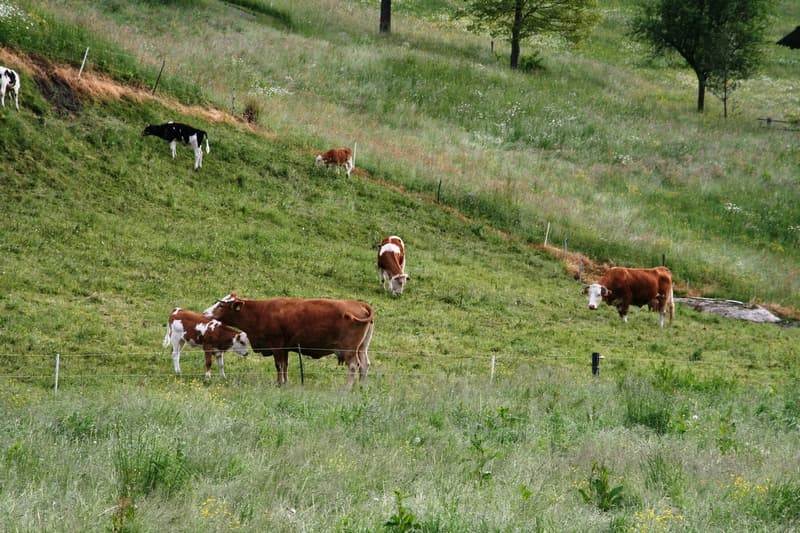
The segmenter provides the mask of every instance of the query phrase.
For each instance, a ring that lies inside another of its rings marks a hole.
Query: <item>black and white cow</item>
[[[0,102],[2,103],[2,107],[5,107],[5,96],[7,91],[11,91],[13,94],[17,111],[19,111],[18,97],[20,88],[20,77],[14,70],[0,66]]]
[[[169,142],[173,160],[176,156],[176,145],[178,141],[191,146],[195,154],[195,160],[194,169],[196,170],[202,166],[203,153],[201,146],[205,139],[206,154],[210,152],[208,137],[205,131],[197,129],[185,124],[173,122],[166,122],[168,123],[157,125],[152,125],[148,124],[145,128],[142,135],[145,136],[151,135],[159,137]]]

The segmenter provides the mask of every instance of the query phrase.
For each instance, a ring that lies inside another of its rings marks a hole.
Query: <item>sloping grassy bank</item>
[[[733,117],[723,122],[712,97],[705,116],[693,112],[694,80],[678,61],[648,61],[645,49],[624,36],[633,3],[617,2],[604,7],[603,20],[581,48],[572,51],[557,41],[542,39],[527,48],[542,50],[547,69],[533,74],[508,72],[503,50],[491,56],[486,39],[464,33],[458,26],[439,17],[447,8],[440,2],[416,2],[397,13],[394,36],[383,40],[375,34],[377,12],[372,5],[335,0],[260,3],[291,17],[292,27],[281,27],[216,0],[203,0],[189,9],[181,3],[77,3],[47,2],[48,7],[114,40],[149,64],[159,64],[162,50],[170,50],[170,72],[199,83],[220,106],[248,96],[263,102],[262,123],[277,132],[314,137],[322,145],[359,144],[359,164],[407,186],[433,193],[441,180],[445,201],[532,241],[542,242],[548,221],[552,224],[551,237],[604,262],[650,266],[664,253],[678,278],[706,294],[800,305],[797,172],[800,161],[793,133],[760,128],[755,117],[789,115],[798,103],[790,71],[796,57],[780,47],[769,47],[764,74],[742,85],[736,96]],[[798,9],[790,2],[781,2],[772,32],[777,40]]]

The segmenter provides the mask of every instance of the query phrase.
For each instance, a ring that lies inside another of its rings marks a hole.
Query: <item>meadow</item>
[[[441,181],[445,202],[532,241],[541,242],[549,221],[553,239],[600,261],[630,265],[651,265],[664,253],[680,281],[695,293],[798,306],[800,297],[797,169],[800,163],[796,133],[761,127],[757,117],[790,118],[797,115],[796,73],[800,60],[796,52],[778,46],[767,47],[764,70],[734,93],[732,117],[723,121],[719,103],[710,95],[708,113],[694,113],[694,76],[674,58],[652,60],[645,47],[626,36],[625,29],[635,4],[630,0],[603,3],[601,22],[578,49],[544,37],[523,48],[523,54],[539,53],[546,69],[530,73],[510,73],[504,43],[498,42],[492,55],[487,38],[464,33],[460,23],[451,21],[448,2],[399,2],[392,37],[380,39],[374,31],[376,13],[368,2],[290,0],[231,2],[208,0],[188,2],[67,2],[52,0],[40,4],[110,40],[154,69],[166,58],[168,71],[201,87],[205,95],[222,107],[254,98],[264,107],[260,122],[275,133],[309,135],[322,145],[360,145],[360,164],[417,191],[434,192]],[[800,13],[795,1],[779,1],[769,37],[773,42],[793,28]]]
[[[495,531],[791,530],[800,526],[800,384],[797,371],[800,328],[735,322],[680,307],[674,324],[659,331],[656,314],[635,311],[625,326],[608,307],[592,313],[564,264],[533,246],[541,240],[498,207],[522,210],[522,203],[448,182],[444,203],[437,203],[431,186],[438,174],[418,173],[405,152],[379,152],[366,143],[354,178],[313,166],[313,153],[346,123],[331,116],[299,125],[300,93],[267,96],[258,128],[211,109],[180,107],[179,103],[227,106],[228,96],[187,71],[167,74],[161,99],[110,90],[123,87],[94,74],[104,71],[125,85],[153,79],[160,61],[127,62],[126,47],[139,54],[137,20],[155,34],[204,18],[187,10],[188,2],[70,4],[42,1],[34,19],[48,26],[20,44],[19,33],[0,26],[3,63],[35,52],[39,59],[17,66],[26,82],[19,113],[6,109],[0,116],[0,169],[2,173],[0,232],[0,530],[14,530]],[[345,372],[332,358],[305,362],[305,385],[300,385],[298,360],[290,358],[290,386],[276,389],[271,359],[226,357],[227,380],[202,381],[200,353],[186,350],[180,379],[171,375],[171,358],[161,345],[168,313],[176,305],[200,310],[232,289],[250,298],[282,295],[357,298],[371,302],[377,314],[370,380],[350,392],[344,391]],[[404,53],[448,54],[455,61],[481,60],[501,77],[500,66],[468,36],[435,22],[441,4],[416,2],[399,11],[397,20],[416,23],[418,40],[406,47],[399,35],[385,44],[365,35],[359,53],[392,46]],[[290,18],[240,16],[241,29],[276,39],[330,38],[329,53],[351,53],[350,36],[323,32],[302,8],[310,4],[273,2]],[[140,136],[145,122],[186,121],[210,132],[211,148],[201,172],[193,172],[187,148],[173,162],[165,142]],[[375,245],[390,232],[402,235],[409,249],[408,266],[412,278],[403,297],[393,299],[381,290],[374,268]],[[80,92],[33,79],[35,66],[47,72],[82,48],[66,37],[77,34],[91,37],[108,62],[89,70]],[[225,4],[201,1],[208,24],[235,37]],[[412,131],[392,124],[403,113],[364,110],[364,116],[402,136]],[[605,356],[599,378],[589,374],[589,355],[596,350]],[[349,2],[355,20],[367,33],[365,6]],[[58,393],[52,391],[54,357],[61,361]],[[306,91],[309,118],[321,99]],[[71,26],[80,14],[91,33]],[[633,250],[610,242],[621,258]],[[464,159],[464,181],[476,170]],[[550,175],[547,187],[568,186]],[[774,255],[791,262],[791,250]]]

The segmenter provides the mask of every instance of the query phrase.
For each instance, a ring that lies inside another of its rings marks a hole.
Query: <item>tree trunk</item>
[[[706,79],[705,75],[697,74],[698,80],[698,87],[697,112],[704,112],[704,104],[706,88]]]
[[[380,17],[379,29],[380,33],[390,33],[391,25],[391,0],[381,0]]]
[[[519,65],[520,49],[520,38],[522,22],[522,8],[523,0],[516,0],[515,5],[514,20],[512,28],[510,67],[512,69],[517,69]]]

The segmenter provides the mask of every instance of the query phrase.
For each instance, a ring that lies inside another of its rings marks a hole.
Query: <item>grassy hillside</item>
[[[385,159],[366,151],[366,170],[350,179],[312,165],[322,139],[299,126],[252,129],[215,110],[179,107],[174,97],[193,104],[205,99],[188,73],[174,73],[159,101],[88,72],[83,82],[62,83],[45,57],[28,62],[18,50],[49,54],[39,40],[21,44],[14,52],[0,48],[0,60],[23,75],[22,112],[0,112],[0,342],[0,530],[109,530],[392,531],[599,530],[783,530],[796,528],[800,509],[798,354],[799,329],[734,322],[680,308],[675,323],[661,332],[654,314],[635,311],[625,326],[608,307],[593,313],[560,263],[530,246],[524,232],[498,233],[503,196],[448,196],[475,218],[437,204],[424,191],[427,175],[407,174],[403,151]],[[170,357],[160,345],[167,316],[174,305],[199,309],[233,289],[251,298],[284,295],[358,298],[371,302],[377,314],[370,381],[350,394],[342,391],[345,370],[332,359],[305,362],[306,384],[300,387],[297,359],[290,359],[290,386],[276,389],[271,359],[228,357],[228,380],[200,381],[201,355],[185,351],[182,379],[172,378]],[[192,172],[190,152],[183,147],[173,162],[165,142],[140,136],[145,122],[183,120],[209,131],[211,148],[201,172]],[[409,287],[400,299],[382,293],[373,267],[376,242],[387,233],[400,233],[408,247]],[[169,27],[171,10],[187,10],[187,2],[140,2],[141,12]],[[123,2],[102,2],[93,28],[136,14]],[[127,81],[153,75],[146,65],[124,79],[122,56],[110,53],[104,69]],[[589,353],[606,355],[600,378],[589,376]],[[309,39],[311,21],[291,10],[298,36]],[[60,392],[52,393],[53,354],[61,353]],[[464,44],[452,56],[475,54],[471,38],[455,34]],[[54,42],[51,58],[60,59],[70,40]],[[494,382],[488,382],[492,355],[497,363]],[[60,17],[47,24],[72,32]],[[436,16],[433,4],[413,15]],[[318,100],[307,92],[310,117]],[[271,105],[264,114],[266,124],[278,111]],[[202,5],[228,14],[220,3]],[[75,70],[57,70],[72,80]]]
[[[581,47],[571,50],[555,39],[541,39],[523,50],[542,52],[546,70],[532,74],[509,72],[503,43],[493,57],[486,38],[466,34],[447,18],[447,3],[420,1],[399,4],[392,37],[384,39],[375,35],[377,12],[372,2],[291,0],[233,2],[202,0],[194,2],[41,2],[62,16],[90,27],[155,68],[165,55],[169,71],[199,84],[213,100],[227,107],[232,98],[258,97],[265,107],[261,123],[280,134],[312,135],[327,145],[360,143],[360,163],[416,190],[434,191],[441,179],[446,201],[533,241],[542,241],[547,223],[553,224],[553,237],[600,260],[629,265],[650,265],[663,253],[683,283],[708,294],[800,305],[797,169],[800,165],[796,133],[760,128],[756,117],[795,117],[800,105],[794,86],[799,61],[796,52],[769,46],[765,70],[735,93],[733,117],[722,121],[719,103],[709,96],[709,110],[704,116],[694,113],[695,79],[676,59],[651,61],[644,47],[624,36],[633,7],[632,1],[604,3],[602,21]],[[798,6],[789,0],[780,2],[768,37],[774,41],[797,25]]]

